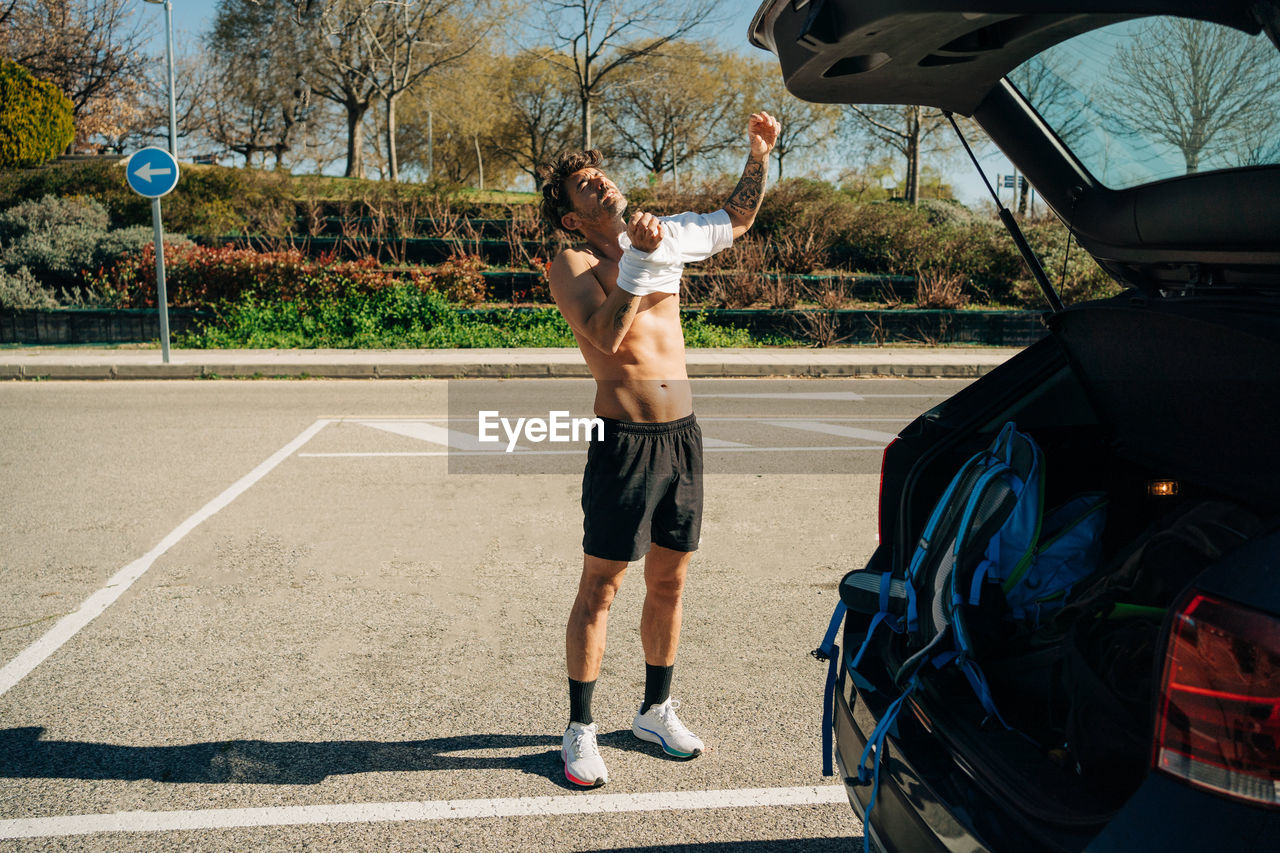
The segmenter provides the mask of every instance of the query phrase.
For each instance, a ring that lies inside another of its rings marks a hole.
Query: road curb
[[[68,364],[0,365],[0,380],[62,380],[66,381],[312,378],[319,379],[389,379],[538,378],[579,379],[592,378],[586,366],[555,364],[445,364],[429,365],[399,364],[212,364]],[[997,365],[979,364],[763,364],[687,365],[690,378],[768,378],[772,377],[823,378],[828,377],[977,378],[989,372]]]

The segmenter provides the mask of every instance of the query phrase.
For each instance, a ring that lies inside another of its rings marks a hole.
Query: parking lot
[[[704,757],[677,762],[629,734],[645,676],[638,627],[643,585],[636,566],[612,610],[609,650],[594,697],[610,785],[589,793],[568,788],[558,750],[566,716],[564,625],[581,566],[580,453],[505,453],[459,468],[454,438],[475,428],[457,401],[482,386],[437,381],[265,381],[0,384],[0,506],[5,520],[0,575],[0,848],[16,850],[428,849],[847,850],[861,834],[840,787],[820,774],[820,699],[825,667],[809,657],[831,613],[837,581],[873,549],[880,450],[903,425],[965,384],[959,380],[706,380],[693,391],[708,448],[704,538],[686,590],[684,633],[673,686],[684,721],[709,744]],[[589,381],[491,380],[483,391],[513,411],[591,410]]]

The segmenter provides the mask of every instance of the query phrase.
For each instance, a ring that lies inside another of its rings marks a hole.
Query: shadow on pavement
[[[600,746],[623,751],[631,751],[676,762],[682,763],[691,759],[668,755],[660,745],[638,739],[629,728],[599,734],[598,741]]]
[[[863,850],[862,836],[851,836],[846,838],[813,838],[770,840],[713,842],[680,844],[666,844],[654,846],[623,848],[607,848],[608,853],[823,853],[827,851],[845,853]],[[605,853],[603,848],[597,853]]]
[[[102,743],[42,740],[43,727],[0,728],[0,778],[56,778],[98,780],[149,780],[179,784],[269,784],[296,785],[317,784],[332,775],[373,772],[508,769],[543,777],[566,789],[572,789],[562,775],[559,736],[492,734],[468,735],[416,741],[389,741],[274,742],[257,740],[234,740],[171,746],[133,746]],[[491,755],[487,751],[544,748],[527,754]]]

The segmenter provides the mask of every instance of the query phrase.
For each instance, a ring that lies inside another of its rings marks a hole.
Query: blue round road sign
[[[167,151],[157,147],[147,147],[136,152],[127,160],[126,173],[128,184],[134,191],[145,197],[158,198],[170,192],[176,185],[179,174],[177,160]]]

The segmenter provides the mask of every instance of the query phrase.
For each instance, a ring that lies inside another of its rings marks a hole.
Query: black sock
[[[576,681],[570,677],[569,681],[570,711],[570,722],[576,722],[588,725],[594,722],[591,710],[591,704],[595,681]]]
[[[646,677],[644,702],[641,709],[643,715],[651,706],[663,704],[670,696],[670,688],[674,666],[657,666],[646,663]]]

